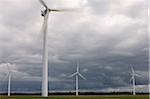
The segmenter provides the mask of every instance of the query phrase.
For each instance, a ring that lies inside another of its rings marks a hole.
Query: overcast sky
[[[132,64],[137,73],[143,76],[141,78],[137,77],[137,84],[143,86],[149,85],[148,78],[149,80],[148,73],[149,75],[148,53],[149,49],[148,47],[147,16],[147,0],[45,0],[48,6],[52,8],[77,8],[77,10],[72,12],[50,13],[49,21],[48,34],[49,66],[49,74],[50,88],[63,90],[70,89],[74,89],[74,78],[70,78],[66,77],[75,72],[77,62],[81,63],[80,64],[80,71],[87,79],[87,81],[80,79],[80,89],[98,90],[111,89],[109,88],[127,87],[131,86],[130,77],[131,77],[130,72],[130,64]],[[8,72],[7,66],[8,62],[13,73],[13,77],[12,79],[16,85],[19,81],[36,82],[41,82],[42,60],[42,34],[40,33],[43,20],[43,18],[41,15],[41,10],[45,10],[37,0],[1,0],[0,3],[0,80],[4,79]],[[32,89],[32,85],[37,88],[40,88],[41,85],[29,83],[25,87]]]

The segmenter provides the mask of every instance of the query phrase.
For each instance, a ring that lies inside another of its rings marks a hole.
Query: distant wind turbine
[[[65,11],[69,11],[72,9],[52,9],[48,8],[48,7],[44,1],[43,0],[39,0],[42,5],[46,8],[44,11],[41,11],[42,14],[41,14],[44,18],[43,27],[42,25],[43,40],[43,49],[42,62],[43,66],[42,69],[43,67],[42,74],[42,96],[44,97],[48,97],[48,49],[47,34],[47,26],[48,22],[47,24],[49,15],[50,12],[58,12]]]
[[[131,67],[131,77],[130,81],[132,81],[133,89],[133,95],[136,95],[135,87],[136,85],[136,77],[135,79],[136,75],[138,77],[142,77],[140,75],[136,73],[132,65],[130,65]]]
[[[8,80],[9,78],[8,83],[8,96],[10,96],[11,86],[11,76],[12,74],[10,70],[9,69],[9,73]]]
[[[8,72],[4,79],[2,81],[6,80],[7,79],[8,79],[7,88],[7,92],[8,96],[10,96],[11,90],[11,83],[12,71],[10,70],[9,63],[6,64],[8,71]]]
[[[79,64],[78,62],[76,72],[69,76],[70,77],[74,77],[75,75],[76,79],[76,96],[78,96],[78,92],[79,86],[78,88],[79,84],[79,77],[80,77],[85,80],[87,79],[81,74],[80,73],[79,68]]]

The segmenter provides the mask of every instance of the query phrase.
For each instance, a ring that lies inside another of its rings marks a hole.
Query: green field
[[[147,95],[138,95],[134,96],[130,95],[103,95],[101,96],[77,96],[79,97],[73,96],[50,96],[47,98],[43,98],[39,96],[9,96],[11,97],[4,96],[0,96],[0,99],[149,99],[149,96]]]

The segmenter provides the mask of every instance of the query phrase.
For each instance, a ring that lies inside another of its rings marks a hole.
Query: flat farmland
[[[138,95],[134,96],[130,95],[106,95],[92,96],[93,95],[87,96],[88,95],[79,96],[75,97],[77,96],[50,96],[46,98],[45,98],[38,96],[24,96],[18,95],[20,96],[9,96],[11,97],[5,96],[0,96],[0,99],[149,99],[149,96],[147,95]]]

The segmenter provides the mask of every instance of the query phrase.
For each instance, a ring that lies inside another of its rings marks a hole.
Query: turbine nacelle
[[[45,11],[41,11],[41,15],[44,16],[47,14],[47,10],[43,10]]]

